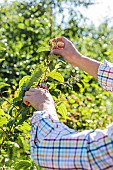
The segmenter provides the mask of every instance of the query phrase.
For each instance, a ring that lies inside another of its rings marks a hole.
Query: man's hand
[[[41,110],[39,111],[44,110],[55,110],[53,98],[52,97],[48,90],[38,87],[36,88],[30,88],[28,92],[27,90],[25,93],[25,95],[23,99],[23,100],[26,105],[28,105],[28,102],[30,106],[31,105],[37,110]]]
[[[57,56],[57,54],[63,57],[66,61],[75,66],[76,64],[76,58],[80,57],[81,55],[78,51],[74,46],[73,43],[66,38],[64,37],[60,37],[52,39],[52,42],[55,43],[55,42],[59,45],[54,45],[51,50],[51,51],[52,54],[56,54]]]
[[[74,47],[73,43],[66,38],[64,37],[57,37],[59,38],[55,38],[51,41],[54,43],[55,41],[58,45],[53,46],[51,50],[51,53],[54,54],[62,56],[65,60],[71,64],[71,65],[76,66],[80,68],[84,71],[88,73],[97,79],[98,78],[98,74],[97,76],[99,65],[102,63],[93,59],[91,59],[83,55]],[[61,43],[58,42],[63,42]],[[63,44],[65,45],[62,45]]]

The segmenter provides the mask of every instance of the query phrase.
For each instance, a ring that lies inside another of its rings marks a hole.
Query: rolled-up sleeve
[[[109,62],[106,60],[105,59],[104,63],[100,64],[99,68],[98,69],[98,81],[100,85],[101,85],[104,90],[111,91],[112,93],[113,89],[113,64]]]
[[[61,122],[59,120],[55,114],[49,113],[46,111],[38,111],[36,112],[35,112],[31,120],[32,125],[31,130],[31,138],[30,142],[31,156],[34,162],[35,162],[40,166],[45,169],[51,170],[105,170],[107,169],[112,170],[113,168],[113,125],[109,126],[106,130],[88,130],[81,132],[77,132],[76,130],[72,129],[71,129]]]

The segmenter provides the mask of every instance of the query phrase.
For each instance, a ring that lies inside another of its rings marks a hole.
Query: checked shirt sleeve
[[[40,166],[45,169],[52,170],[113,170],[113,124],[110,126],[105,130],[88,130],[81,132],[77,132],[76,130],[68,128],[68,127],[61,122],[58,119],[56,114],[49,113],[46,111],[39,111],[35,112],[31,120],[32,125],[31,130],[31,137],[30,142],[31,156],[34,162],[35,162]]]
[[[109,62],[106,60],[105,60],[103,64],[100,64],[98,71],[98,80],[99,84],[103,87],[104,90],[111,91],[112,93],[113,89],[113,64]]]

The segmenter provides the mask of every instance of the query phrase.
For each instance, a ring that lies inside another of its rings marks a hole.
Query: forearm
[[[78,67],[84,71],[91,75],[95,78],[97,79],[98,77],[98,70],[99,66],[101,63],[100,62],[93,59],[87,57],[80,54],[79,53],[77,57],[76,55],[76,58],[73,62],[73,66],[77,66]]]
[[[58,55],[58,54],[62,56],[65,60],[74,66],[76,66],[80,68],[84,71],[85,71],[97,79],[98,68],[100,64],[101,63],[97,61],[84,56],[81,54],[80,53],[76,48],[72,42],[70,41],[65,37],[59,37],[52,40],[52,41],[57,43],[59,42],[63,42],[64,44],[63,49],[61,45],[61,48],[56,46],[53,46],[51,53]]]

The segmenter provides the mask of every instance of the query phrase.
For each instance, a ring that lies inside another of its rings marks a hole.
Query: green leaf
[[[50,77],[60,82],[64,82],[64,79],[62,75],[58,72],[53,71],[49,73],[48,76],[49,77]]]
[[[38,53],[45,51],[50,51],[50,48],[48,47],[41,47],[39,48],[38,49]]]
[[[38,63],[36,67],[36,68],[32,73],[31,77],[28,83],[27,82],[27,86],[26,86],[28,90],[32,85],[33,85],[33,83],[37,82],[38,85],[38,81],[39,82],[41,77],[45,71],[46,69],[45,64],[44,66],[44,62],[43,62],[39,65]]]
[[[28,76],[24,76],[19,82],[19,88],[21,88],[24,84],[24,83],[28,81],[31,77],[27,75]]]
[[[2,88],[6,86],[11,86],[9,84],[2,82],[0,82],[0,88]]]
[[[4,61],[5,59],[3,57],[1,60],[0,58],[0,62]]]
[[[59,55],[52,55],[54,54],[50,55],[50,60],[57,60],[59,56],[60,57]]]
[[[19,23],[18,26],[18,28],[23,29],[25,28],[23,27],[25,27],[23,23]]]
[[[0,51],[4,51],[6,49],[5,46],[4,42],[0,41]]]
[[[62,102],[58,107],[58,111],[62,116],[65,120],[67,117],[67,111],[66,107]]]
[[[85,89],[86,88],[83,88],[82,84],[78,83],[76,83],[78,86],[81,94],[82,93],[83,93]]]
[[[14,97],[12,105],[16,106],[20,106],[23,101],[22,98],[20,101],[19,98],[17,98],[19,97],[15,98]]]
[[[16,148],[20,148],[18,144],[15,142],[10,141],[6,141],[6,144]]]
[[[7,127],[13,126],[14,122],[15,121],[11,119],[7,124]]]
[[[7,118],[5,117],[1,117],[0,115],[0,127],[1,127],[6,124],[7,124]]]
[[[0,110],[0,116],[4,116],[5,114],[3,110],[1,108]]]
[[[1,108],[0,111],[0,127],[1,127],[5,124],[7,124],[9,115],[4,113],[4,112]]]
[[[55,70],[54,68],[55,71],[59,69],[60,67],[61,69],[61,63],[59,63],[55,65]]]
[[[45,64],[44,66],[44,62],[40,63],[42,64],[37,64],[35,68],[32,72],[31,76],[25,76],[20,80],[19,85],[19,89],[18,100],[20,100],[24,97],[25,91],[26,91],[34,85],[34,83],[38,84],[40,80],[40,79],[45,71],[46,69]],[[16,99],[15,101],[17,101]],[[36,88],[36,85],[35,86]]]
[[[30,130],[30,126],[27,122],[23,122],[23,124],[21,126],[20,124],[18,128],[25,133],[26,133]]]
[[[58,89],[50,89],[50,91],[51,95],[56,97],[57,99],[58,97],[61,93],[62,92]]]
[[[25,170],[31,166],[32,165],[31,161],[26,160],[22,160],[18,162],[15,164],[15,170]]]

